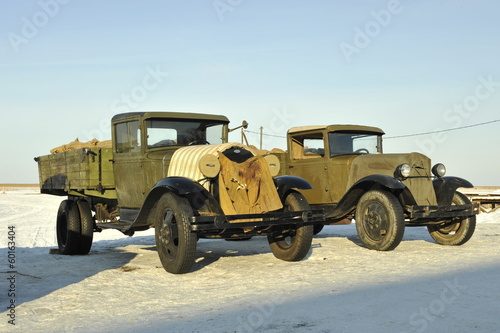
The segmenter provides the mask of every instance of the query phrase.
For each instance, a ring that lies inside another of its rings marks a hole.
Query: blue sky
[[[37,183],[37,169],[33,157],[46,154],[53,148],[79,137],[81,141],[109,138],[109,121],[114,114],[124,111],[151,110],[200,112],[227,115],[235,127],[244,119],[250,123],[250,131],[258,131],[262,125],[266,134],[284,136],[287,128],[294,126],[343,123],[360,124],[381,127],[389,137],[462,127],[500,119],[500,82],[499,3],[494,1],[357,1],[229,0],[103,1],[53,0],[25,1],[3,0],[0,5],[0,72],[1,146],[0,183]],[[500,185],[498,145],[500,122],[438,134],[385,140],[385,152],[421,152],[447,165],[449,175],[462,176],[477,185]],[[285,140],[274,136],[265,136],[264,148],[284,147]],[[248,133],[251,143],[258,145],[258,136]]]

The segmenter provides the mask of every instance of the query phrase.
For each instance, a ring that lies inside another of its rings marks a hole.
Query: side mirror
[[[243,120],[242,125],[239,126],[232,129],[229,129],[228,132],[231,132],[237,129],[242,128],[247,129],[248,125],[249,125],[247,121]]]

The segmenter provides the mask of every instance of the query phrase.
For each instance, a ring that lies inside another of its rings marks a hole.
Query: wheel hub
[[[365,216],[365,222],[366,228],[368,233],[372,238],[377,240],[383,238],[387,234],[387,230],[385,226],[385,222],[388,218],[387,214],[383,206],[376,202],[375,202],[370,205],[367,208]]]
[[[369,212],[367,217],[367,221],[370,229],[372,230],[379,227],[378,220],[379,222],[379,217],[373,212]]]
[[[172,228],[172,222],[173,214],[172,210],[168,210],[166,213],[160,233],[160,237],[162,242],[165,246],[169,245],[172,241],[172,237],[173,233]]]

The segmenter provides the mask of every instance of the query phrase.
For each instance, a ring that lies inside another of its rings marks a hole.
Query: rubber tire
[[[312,243],[313,233],[313,225],[304,225],[298,227],[292,228],[292,234],[287,237],[283,237],[282,235],[278,236],[274,233],[268,235],[268,242],[273,253],[276,258],[286,261],[300,261],[306,256],[310,249]],[[284,200],[284,211],[295,211],[310,210],[310,207],[303,195],[297,192],[290,192]],[[286,240],[290,237],[290,241]]]
[[[401,205],[395,196],[391,193],[387,191],[375,190],[370,190],[363,195],[357,205],[355,217],[358,236],[364,245],[369,249],[381,251],[387,251],[394,250],[399,244],[403,238],[405,226],[404,213]]]
[[[194,263],[196,249],[197,235],[190,231],[190,219],[193,215],[193,211],[187,199],[176,195],[172,193],[165,193],[159,200],[156,205],[155,228],[155,238],[157,250],[162,265],[166,271],[175,274],[181,274],[188,273]],[[170,211],[172,215],[171,221],[165,221],[165,218]]]
[[[89,253],[92,245],[94,228],[94,218],[93,218],[90,204],[85,200],[78,200],[76,203],[79,211],[81,224],[80,243],[78,251],[78,255],[79,254],[85,255]]]
[[[452,219],[452,221],[456,221],[456,223],[445,225],[447,226],[433,225],[428,225],[427,227],[430,235],[438,244],[456,246],[465,244],[472,236],[475,230],[476,224],[476,216],[474,215],[469,217],[457,217]],[[470,200],[463,194],[459,192],[456,192],[452,200],[452,204],[461,205],[470,204]]]
[[[79,253],[80,243],[81,224],[78,206],[73,201],[65,200],[61,202],[58,210],[57,217],[56,229],[59,253],[63,255],[74,255]]]

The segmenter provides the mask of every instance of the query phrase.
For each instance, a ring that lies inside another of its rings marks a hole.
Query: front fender
[[[457,177],[443,177],[434,179],[433,184],[437,199],[439,205],[451,205],[454,194],[458,188],[463,187],[467,188],[471,188],[474,186],[470,182],[464,179]]]
[[[192,207],[197,201],[201,201],[201,197],[206,198],[211,196],[205,188],[196,182],[190,179],[182,177],[168,177],[161,180],[154,185],[148,193],[138,214],[132,225],[134,228],[153,225],[155,223],[149,217],[156,203],[164,193],[170,192],[180,196],[187,197]]]
[[[275,177],[274,180],[278,193],[282,200],[290,190],[295,189],[304,190],[313,188],[311,184],[303,178],[292,176],[285,175],[284,176]]]
[[[328,218],[332,218],[334,219],[343,217],[348,214],[354,209],[362,195],[375,186],[384,188],[392,192],[405,190],[406,186],[393,177],[382,175],[370,175],[359,180],[345,193],[333,211],[329,214]]]
[[[180,196],[186,195],[191,193],[195,193],[199,192],[206,191],[204,187],[203,187],[198,183],[190,179],[183,177],[168,177],[163,179],[156,183],[150,191],[150,194],[159,188],[165,188]]]
[[[364,188],[371,188],[372,186],[377,184],[392,190],[403,190],[406,186],[402,183],[393,177],[385,175],[371,175],[361,179],[354,184],[351,189],[359,187]]]

